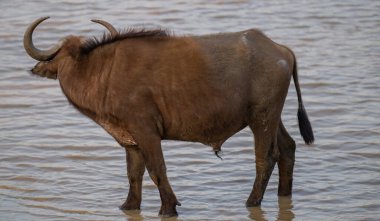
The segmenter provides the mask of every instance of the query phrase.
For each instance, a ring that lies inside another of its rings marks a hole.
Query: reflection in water
[[[131,210],[133,211],[122,210],[122,211],[126,216],[126,220],[129,221],[136,221],[149,220],[149,218],[148,217],[144,217],[141,213],[141,210]],[[177,221],[178,219],[178,217],[161,217],[161,221]],[[157,220],[156,216],[155,218],[154,216],[154,220]]]
[[[264,215],[265,213],[266,212],[262,210],[261,207],[251,207],[253,208],[248,208],[246,209],[250,212],[249,216],[252,220],[259,221],[265,221],[267,220]]]
[[[278,200],[278,208],[277,221],[285,221],[283,220],[289,221],[294,220],[295,216],[292,210],[293,207],[291,197],[279,197]],[[269,220],[265,217],[266,212],[260,207],[251,207],[253,208],[248,208],[249,213],[249,218],[256,221],[265,221]]]
[[[278,199],[279,209],[278,213],[277,218],[278,221],[285,220],[293,220],[295,217],[295,215],[292,210],[293,208],[292,201],[291,197],[279,197]]]
[[[128,221],[137,221],[144,220],[143,216],[141,214],[141,210],[123,210],[121,211],[125,214]]]
[[[167,218],[161,217],[161,221],[178,221],[178,217],[171,217]]]

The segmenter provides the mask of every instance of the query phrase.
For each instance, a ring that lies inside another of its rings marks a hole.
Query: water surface
[[[165,27],[180,35],[187,35],[238,31],[250,28],[259,28],[274,40],[292,48],[298,57],[299,73],[304,101],[315,132],[316,142],[312,147],[304,145],[299,133],[296,118],[297,107],[295,89],[291,84],[283,115],[284,123],[297,143],[296,162],[294,178],[294,193],[292,199],[277,197],[278,174],[275,169],[267,189],[261,208],[245,209],[245,202],[251,190],[255,176],[252,133],[246,128],[223,144],[223,160],[217,159],[209,147],[193,143],[165,141],[163,147],[172,186],[182,206],[178,208],[179,220],[378,220],[380,216],[380,59],[380,2],[375,0],[248,1],[244,0],[226,1],[219,0],[207,1],[91,1],[69,0],[57,2],[52,0],[28,1],[0,1],[0,134],[0,220],[157,220],[160,203],[158,191],[146,173],[144,181],[142,211],[124,213],[118,209],[128,193],[124,150],[97,125],[77,112],[67,101],[61,92],[58,82],[32,76],[27,72],[36,62],[27,56],[22,45],[23,32],[32,21],[40,17],[50,15],[51,19],[42,24],[35,33],[35,42],[40,47],[48,47],[66,35],[101,36],[105,28],[90,22],[92,18],[105,19],[121,29],[130,26]]]

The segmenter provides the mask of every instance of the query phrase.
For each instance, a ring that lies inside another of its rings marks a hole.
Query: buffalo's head
[[[32,38],[33,32],[38,25],[50,17],[43,17],[34,21],[27,29],[24,35],[24,47],[27,53],[33,58],[39,61],[35,67],[31,70],[33,74],[53,79],[56,79],[59,72],[64,66],[68,64],[72,64],[79,59],[81,46],[83,44],[86,42],[87,38],[79,36],[69,36],[62,39],[54,46],[47,50],[40,50],[34,46]],[[112,36],[116,35],[117,33],[116,29],[113,26],[106,22],[101,20],[91,20],[106,27],[110,32]]]

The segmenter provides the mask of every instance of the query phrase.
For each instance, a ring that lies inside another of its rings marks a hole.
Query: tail
[[[292,73],[295,86],[298,99],[298,112],[297,114],[298,118],[298,122],[301,135],[303,138],[306,144],[312,144],[314,141],[314,137],[312,128],[302,101],[301,91],[300,88],[298,80],[297,67],[297,63],[295,55],[291,52],[293,56],[294,60],[293,73]]]

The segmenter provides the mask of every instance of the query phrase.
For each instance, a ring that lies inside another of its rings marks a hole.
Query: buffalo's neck
[[[105,61],[101,58],[101,54],[94,54],[80,60],[79,61],[67,60],[59,72],[59,80],[63,92],[67,98],[79,111],[95,120],[102,111],[102,106],[103,108],[107,89],[106,87],[109,75],[110,68]],[[93,61],[99,61],[97,62],[91,62]]]

